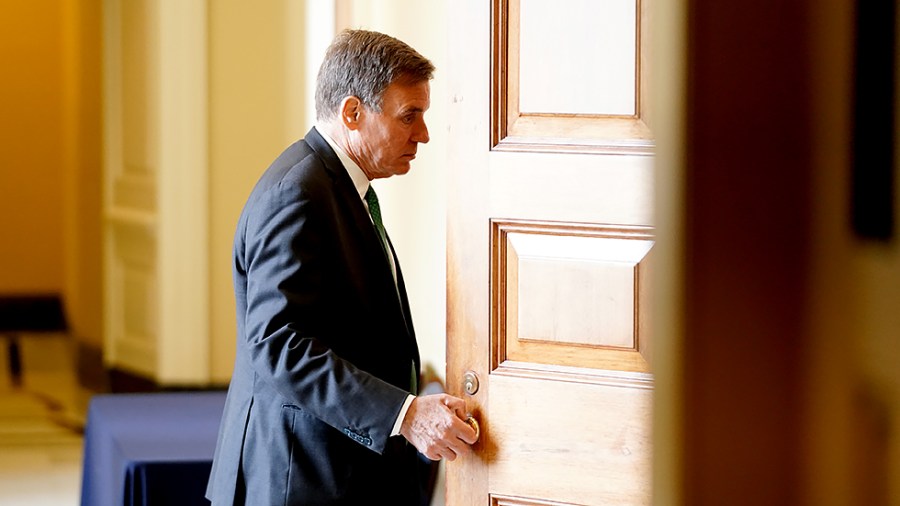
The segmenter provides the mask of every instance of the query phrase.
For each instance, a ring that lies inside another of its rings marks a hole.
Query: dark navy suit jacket
[[[419,370],[419,357],[399,261],[396,285],[371,220],[345,168],[322,136],[314,128],[302,139],[285,150],[259,179],[239,219],[234,245],[233,271],[237,316],[237,351],[207,493],[214,505],[376,504],[417,505],[421,503],[417,452],[402,436],[389,436],[410,387],[411,363]]]

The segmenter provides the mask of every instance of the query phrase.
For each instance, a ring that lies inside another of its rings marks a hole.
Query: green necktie
[[[382,248],[386,256],[393,275],[396,281],[395,267],[391,259],[391,254],[388,245],[386,233],[383,225],[380,208],[377,195],[373,187],[370,185],[365,195],[365,199],[368,205],[370,214],[382,245]],[[418,373],[413,362],[411,369],[411,373],[410,382],[411,386],[410,390],[413,395],[417,395],[418,385]]]
[[[380,208],[377,195],[373,187],[370,185],[365,195],[365,199],[368,205],[370,214],[382,244],[382,247],[386,255],[389,256],[389,252],[387,248],[387,244],[386,233],[383,225]]]

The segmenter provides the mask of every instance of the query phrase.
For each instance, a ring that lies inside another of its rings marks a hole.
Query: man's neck
[[[362,169],[351,157],[346,150],[325,126],[321,124],[316,124],[316,129],[333,149],[338,157],[342,165],[347,172],[361,197],[364,195],[368,188],[370,180]]]
[[[357,158],[350,146],[349,135],[347,128],[336,119],[325,121],[320,121],[316,123],[316,128],[322,133],[328,136],[335,145],[343,151],[343,154],[351,160],[365,173],[363,166]],[[372,179],[367,172],[366,177],[370,180]]]
[[[348,152],[347,145],[347,137],[345,128],[337,122],[332,120],[333,121],[317,121],[315,125],[320,132],[328,135],[333,142],[346,152]]]

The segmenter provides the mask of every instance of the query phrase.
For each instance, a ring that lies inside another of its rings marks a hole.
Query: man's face
[[[396,81],[387,87],[384,93],[381,113],[361,105],[355,129],[349,132],[349,154],[359,164],[370,180],[405,174],[410,170],[410,162],[415,158],[418,143],[428,143],[429,137],[423,114],[430,108],[430,85],[428,81],[422,81],[412,84]]]

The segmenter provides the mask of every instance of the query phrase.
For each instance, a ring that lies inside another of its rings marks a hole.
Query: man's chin
[[[411,168],[411,164],[408,162],[402,163],[402,162],[394,165],[387,169],[378,172],[372,179],[382,179],[397,175],[403,175],[409,172]]]
[[[397,165],[394,169],[392,173],[394,175],[403,175],[409,172],[411,168],[410,162],[406,162]]]

